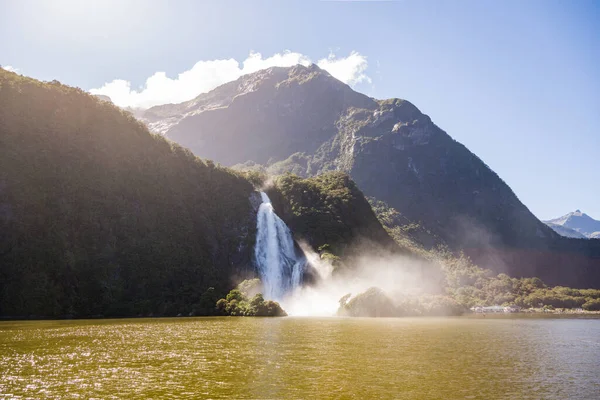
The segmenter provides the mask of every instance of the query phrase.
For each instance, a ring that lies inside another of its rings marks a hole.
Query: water
[[[275,214],[269,198],[266,193],[261,192],[262,203],[259,208],[257,216],[257,235],[255,247],[255,260],[264,288],[263,294],[266,299],[281,300],[287,294],[291,292],[301,284],[303,271],[306,263],[305,257],[295,247],[291,232],[284,222]]]
[[[0,397],[47,398],[153,398],[322,399],[348,398],[461,399],[597,399],[600,392],[600,319],[510,318],[484,318],[478,316],[469,318],[359,319],[331,318],[201,318],[71,321],[0,322]]]

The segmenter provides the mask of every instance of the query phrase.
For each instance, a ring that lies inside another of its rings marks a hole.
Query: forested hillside
[[[381,225],[365,197],[348,175],[340,172],[330,172],[311,178],[301,178],[295,175],[289,174],[278,177],[268,191],[277,212],[299,239],[307,241],[315,250],[326,245],[329,251],[341,257],[351,256],[353,252],[361,252],[365,250],[362,245],[366,245],[371,252],[375,248],[385,249],[394,252],[410,253],[407,249],[398,246]]]
[[[252,261],[259,197],[253,187],[261,185],[266,177],[254,172],[236,172],[196,158],[191,152],[151,132],[127,113],[78,89],[55,82],[44,83],[0,69],[0,317],[62,317],[176,315],[209,315],[216,312],[215,302],[242,279],[256,274]],[[573,304],[593,309],[591,292],[556,292],[542,284],[522,292],[519,280],[510,281],[489,270],[499,258],[514,257],[506,267],[521,266],[518,276],[540,276],[550,285],[561,283],[593,288],[599,273],[597,248],[589,247],[588,242],[554,236],[538,247],[501,253],[499,249],[483,254],[475,266],[468,258],[435,248],[445,239],[376,198],[368,202],[358,185],[344,172],[330,172],[308,178],[287,174],[278,177],[267,191],[277,212],[299,239],[305,241],[338,268],[367,248],[369,252],[381,250],[427,259],[442,267],[446,293],[462,306],[496,302],[534,304],[543,293],[545,303],[554,305]],[[485,262],[490,253],[498,258]],[[578,266],[566,272],[565,265]]]
[[[197,158],[189,151],[149,132],[144,125],[112,105],[81,91],[56,82],[44,83],[0,69],[0,316],[75,316],[171,315],[212,312],[216,299],[232,287],[231,277],[249,270],[255,228],[255,207],[251,203],[252,185],[236,173]]]
[[[291,172],[303,177],[311,177],[330,171],[346,172],[365,195],[386,203],[401,213],[405,219],[431,233],[429,242],[446,244],[455,252],[465,251],[480,266],[517,277],[539,277],[549,284],[561,284],[579,287],[600,286],[600,242],[563,238],[535,217],[505,182],[476,155],[445,132],[409,101],[397,98],[377,100],[356,92],[317,66],[295,66],[288,68],[271,68],[246,75],[187,102],[153,107],[141,116],[151,127],[191,149],[194,153],[229,165],[276,174]]]

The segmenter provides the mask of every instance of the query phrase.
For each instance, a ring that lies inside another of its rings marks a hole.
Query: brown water
[[[244,399],[325,398],[479,399],[600,399],[600,319],[513,318],[452,318],[378,319],[294,318],[207,318],[16,322],[0,322],[0,398],[231,398]]]

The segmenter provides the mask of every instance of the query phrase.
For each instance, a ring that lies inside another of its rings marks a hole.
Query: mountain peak
[[[324,70],[317,66],[319,65],[313,63],[308,64],[310,65],[296,64],[290,67],[282,67],[294,71],[314,71],[327,72]]]
[[[243,75],[236,80],[217,87],[212,91],[204,94],[200,94],[196,99],[203,98],[206,94],[214,92],[222,92],[226,89],[233,89],[238,91],[237,95],[247,93],[249,87],[254,90],[263,85],[270,86],[277,86],[293,82],[300,83],[305,83],[312,80],[319,79],[323,82],[328,81],[332,83],[347,86],[319,67],[315,63],[308,65],[298,64],[287,67],[274,66]]]
[[[571,229],[589,238],[596,237],[598,232],[600,232],[600,221],[594,219],[579,209],[573,211],[558,218],[552,219],[544,222],[554,229],[554,226],[560,226]],[[557,229],[554,230],[561,234]]]
[[[316,107],[321,103],[323,107],[318,113],[328,113],[328,108],[336,114],[350,107],[375,109],[377,105],[374,100],[363,94],[354,91],[351,87],[337,79],[315,64],[305,65],[298,64],[288,67],[272,67],[244,75],[233,81],[220,86],[191,100],[182,103],[154,106],[137,116],[154,132],[166,135],[184,119],[197,116],[208,111],[233,107],[245,108],[240,105],[252,103],[251,109],[264,111],[273,107],[279,107],[281,113],[288,113],[295,109]]]
[[[348,90],[352,90],[349,86],[331,75],[330,73],[311,62],[308,66],[299,64],[289,67],[283,67],[283,70],[287,71],[287,78],[278,84],[281,84],[294,82],[301,84],[311,81],[318,81],[322,84],[332,85],[346,88]]]
[[[102,101],[107,101],[105,102],[113,103],[111,98],[109,96],[98,94],[94,94],[95,97]]]

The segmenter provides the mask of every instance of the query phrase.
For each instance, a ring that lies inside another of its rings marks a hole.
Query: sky
[[[569,0],[355,1],[313,1],[85,0],[0,0],[0,65],[41,80],[56,80],[97,93],[107,94],[119,105],[141,107],[186,100],[246,73],[274,65],[315,62],[355,89],[375,98],[401,98],[409,100],[456,140],[464,144],[509,184],[521,201],[540,219],[549,219],[579,209],[600,220],[600,1]]]

